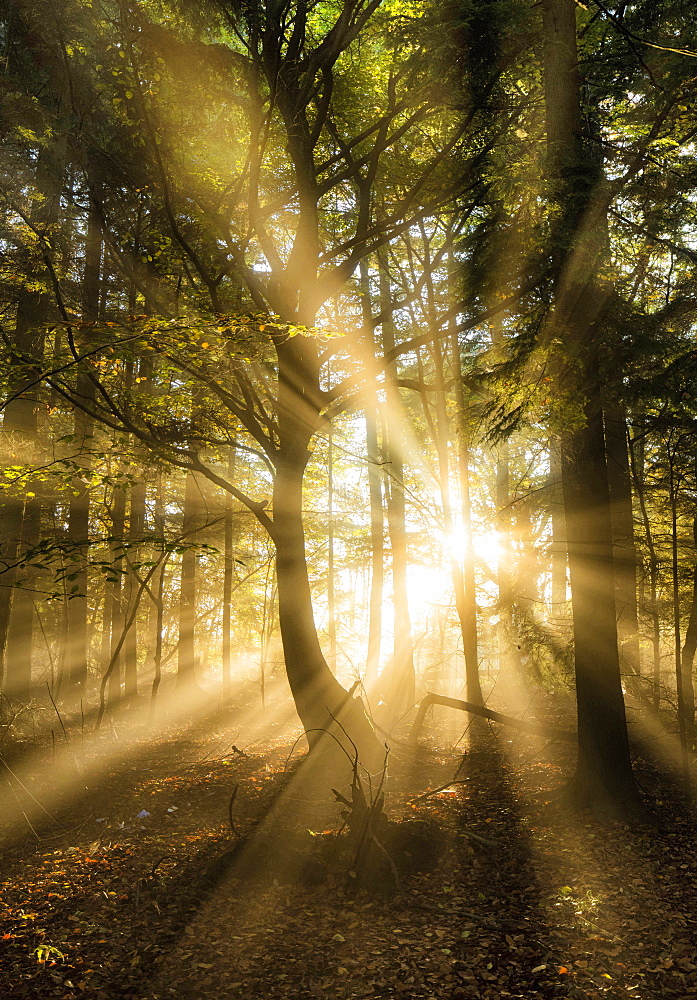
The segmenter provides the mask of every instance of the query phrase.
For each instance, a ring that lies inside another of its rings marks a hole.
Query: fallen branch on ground
[[[515,718],[472,703],[444,696],[428,693],[421,701],[420,706],[409,736],[409,741],[415,744],[421,730],[427,710],[433,705],[441,705],[470,713],[504,725],[508,725],[521,731],[546,738],[560,739],[565,741],[574,742],[577,738],[574,733]]]

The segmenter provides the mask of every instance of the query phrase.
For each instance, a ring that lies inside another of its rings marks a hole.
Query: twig
[[[46,682],[47,691],[52,704],[57,716],[63,732],[67,744],[69,740],[61,715],[57,707],[52,694],[48,682]]]
[[[387,740],[396,745],[407,749],[418,754],[430,754],[436,756],[443,756],[443,750],[435,750],[420,744],[416,745],[412,741],[400,739],[392,735],[390,731],[386,730],[373,719],[370,719],[374,728],[385,736]]]
[[[462,830],[463,835],[470,838],[482,843],[483,844],[490,847],[494,847],[498,846],[495,841],[485,838],[471,831],[467,830]]]
[[[6,700],[9,707],[10,714],[9,721],[2,724],[1,728],[4,730],[0,739],[0,749],[1,749],[16,719],[21,713],[22,709],[18,710],[14,709],[10,700],[4,693],[0,694],[0,699]]]
[[[371,828],[368,832],[372,841],[383,855],[389,864],[396,887],[399,893],[403,894],[403,889],[400,877],[393,859],[388,851],[375,835]]]
[[[23,806],[18,797],[8,777],[8,784],[18,806],[23,816],[32,832],[38,841],[42,839],[33,826]]]
[[[170,853],[166,853],[159,858],[153,865],[150,872],[150,878],[154,878],[156,874],[158,868],[161,863],[165,860],[169,858],[176,860],[176,856]]]
[[[453,779],[438,787],[419,794],[415,796],[411,797],[409,801],[414,802],[422,800],[439,793],[455,785],[461,785],[466,784],[466,780],[457,780]]]
[[[291,758],[297,745],[303,737],[307,736],[309,733],[322,732],[334,739],[337,744],[347,757],[352,766],[353,762],[348,752],[335,735],[329,730],[323,727],[313,727],[306,730],[294,741],[284,766],[284,771],[286,771]]]
[[[10,767],[2,756],[0,756],[0,764],[5,767],[7,771],[22,789],[34,802],[57,826],[61,827],[62,825],[55,818],[39,801],[23,783],[16,774]],[[12,789],[11,783],[8,778],[8,783]]]
[[[217,745],[211,750],[200,760],[194,763],[198,764],[202,764],[209,760],[214,752],[218,750],[223,743],[222,738]]]
[[[238,793],[239,785],[236,785],[232,793],[228,806],[228,817],[231,830],[235,836],[239,838],[240,836],[239,832],[236,827],[233,818],[233,807]]]
[[[416,901],[411,897],[404,895],[404,902],[411,908],[427,912],[461,916],[482,922],[485,918],[480,914],[467,910],[451,908],[447,910],[433,904],[428,904],[421,901]]]

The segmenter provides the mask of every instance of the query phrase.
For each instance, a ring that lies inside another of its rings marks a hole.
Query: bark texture
[[[578,764],[571,791],[578,805],[621,814],[638,807],[638,796],[632,773],[618,655],[610,510],[598,351],[599,327],[604,296],[596,277],[604,219],[601,172],[590,161],[582,141],[575,3],[571,0],[543,0],[543,12],[546,110],[549,176],[557,209],[553,249],[557,270],[551,329],[564,343],[566,355],[559,386],[568,400],[583,398],[582,419],[571,429],[564,429],[561,436],[561,462],[573,620],[578,723]]]

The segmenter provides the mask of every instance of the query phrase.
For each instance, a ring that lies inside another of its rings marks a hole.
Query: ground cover
[[[191,998],[318,998],[447,998],[550,997],[675,999],[697,996],[694,818],[670,780],[654,764],[636,761],[654,821],[647,826],[627,827],[567,812],[554,795],[571,764],[569,747],[489,727],[461,752],[442,726],[431,724],[420,750],[396,742],[390,753],[388,811],[393,818],[415,818],[442,832],[441,848],[424,863],[401,860],[399,886],[371,885],[356,879],[337,806],[329,792],[317,797],[286,763],[293,740],[281,726],[274,736],[245,745],[235,734],[234,719],[219,714],[205,725],[180,726],[153,741],[133,739],[130,754],[110,754],[90,743],[81,756],[78,728],[67,731],[74,744],[74,781],[51,798],[53,744],[36,737],[5,751],[3,800],[15,803],[12,823],[0,821],[3,840],[0,906],[0,981],[6,998]],[[261,845],[280,828],[287,849],[282,863],[250,869],[224,859],[242,840]],[[143,724],[125,722],[102,739],[113,745]],[[16,802],[23,803],[27,818],[18,826]],[[36,802],[50,802],[51,820]]]

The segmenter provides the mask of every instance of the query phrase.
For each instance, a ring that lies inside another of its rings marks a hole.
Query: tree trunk
[[[496,492],[498,551],[497,570],[499,623],[498,628],[498,647],[499,669],[512,668],[519,674],[523,676],[523,665],[520,654],[521,642],[517,633],[518,629],[516,618],[516,601],[513,570],[514,560],[512,521],[512,508],[510,488],[510,449],[508,441],[503,441],[498,445],[496,471]]]
[[[9,401],[3,412],[3,431],[14,438],[8,449],[10,453],[17,448],[17,461],[26,462],[37,443],[37,413],[40,389],[36,382],[44,351],[45,329],[52,307],[52,296],[32,286],[32,282],[46,278],[44,262],[36,249],[37,258],[30,264],[26,285],[19,294],[10,362],[10,395],[22,393]],[[30,688],[33,615],[33,596],[12,587],[20,581],[17,572],[10,568],[4,573],[0,590],[0,680],[4,680],[5,693],[25,696]],[[30,221],[42,238],[49,234],[60,215],[60,198],[65,167],[65,147],[62,139],[41,148],[37,161],[35,183],[39,197],[34,202]],[[0,503],[0,556],[10,567],[22,552],[39,540],[40,500],[36,493],[31,495],[31,481],[24,486],[30,494],[24,498],[9,497]],[[22,575],[23,584],[30,586],[30,574],[25,570]]]
[[[73,585],[77,589],[67,605],[67,622],[66,653],[69,688],[67,694],[68,700],[77,700],[84,695],[87,678],[87,638],[88,588],[87,549],[89,542],[90,493],[88,479],[92,464],[91,456],[85,452],[92,445],[93,421],[82,410],[76,410],[74,420],[74,436],[80,450],[78,461],[85,474],[74,481],[70,503],[68,525],[68,536],[80,558],[77,571],[77,577]],[[84,396],[91,396],[94,387],[87,377],[79,376],[78,390]]]
[[[5,631],[0,637],[4,653],[5,693],[16,698],[28,698],[31,687],[31,663],[33,639],[34,599],[30,591],[33,574],[27,565],[19,569],[9,569],[1,596],[0,625]],[[25,369],[12,386],[14,392],[20,391],[22,386],[36,378],[33,366],[26,372],[27,358],[35,359],[38,366],[44,349],[44,327],[50,307],[47,295],[33,291],[22,291],[19,303],[15,331],[16,356],[14,364]],[[29,480],[24,500],[10,497],[0,504],[0,519],[4,554],[9,563],[18,560],[38,543],[40,536],[41,500],[31,488],[34,484]],[[4,411],[3,430],[13,435],[18,461],[26,462],[37,446],[37,390],[30,390],[9,403]]]
[[[327,565],[327,601],[329,653],[329,664],[332,672],[336,672],[337,654],[336,611],[335,604],[334,565],[335,547],[334,524],[333,438],[333,429],[330,422],[328,429],[327,476],[327,542],[328,546]]]
[[[400,714],[415,705],[415,677],[408,596],[407,577],[408,559],[405,521],[406,517],[403,478],[403,464],[394,451],[390,451],[391,457],[388,461],[389,471],[385,484],[385,491],[387,502],[387,516],[392,564],[394,618],[393,670],[400,694],[395,707]]]
[[[682,653],[683,704],[685,723],[685,740],[689,753],[693,753],[695,748],[695,704],[694,677],[693,673],[695,654],[697,650],[697,513],[693,521],[693,544],[695,552],[695,563],[693,569],[693,590],[688,623]]]
[[[601,412],[590,403],[585,407],[586,427],[564,437],[562,463],[567,529],[574,637],[579,746],[575,791],[580,804],[622,810],[623,804],[631,803],[634,791],[618,656],[612,565],[612,544]]]
[[[660,614],[658,593],[659,579],[659,562],[648,512],[644,485],[645,451],[645,431],[642,418],[639,422],[639,439],[633,439],[630,443],[629,456],[634,488],[638,500],[645,540],[649,555],[649,612],[651,620],[652,652],[652,706],[655,712],[659,711],[661,698]]]
[[[84,410],[76,408],[74,415],[74,441],[79,451],[77,460],[84,473],[74,480],[69,510],[68,535],[80,556],[75,584],[78,589],[67,605],[67,623],[66,652],[69,686],[67,697],[69,701],[77,701],[85,694],[88,665],[87,653],[88,645],[87,626],[89,585],[87,563],[89,536],[90,497],[89,480],[93,464],[91,453],[94,421]],[[97,320],[99,313],[102,240],[101,228],[94,212],[90,212],[88,216],[83,282],[82,311],[84,320]],[[77,393],[89,409],[95,398],[95,386],[87,372],[78,371]]]
[[[24,504],[20,498],[7,498],[0,505],[2,521],[0,548],[0,565],[2,569],[0,580],[0,680],[4,692],[9,695],[11,690],[22,685],[12,677],[13,671],[7,669],[7,641],[13,597],[17,592],[13,588],[18,575],[14,566],[19,554],[21,539]]]
[[[123,542],[126,506],[126,494],[124,489],[117,485],[114,490],[112,518],[112,532],[113,562],[115,577],[113,582],[107,583],[108,599],[106,603],[105,612],[108,616],[110,631],[109,659],[103,664],[103,670],[107,669],[120,641],[125,624],[125,616],[122,604],[122,593],[123,589],[122,572],[124,561],[121,547]],[[108,697],[110,707],[115,707],[120,703],[122,694],[121,685],[121,656],[120,653],[109,676]]]
[[[158,691],[161,682],[162,668],[162,642],[164,623],[164,599],[166,579],[166,572],[169,554],[165,554],[164,546],[165,528],[165,507],[163,493],[163,481],[162,472],[158,471],[156,483],[153,519],[156,531],[161,540],[160,551],[155,553],[153,557],[161,560],[153,580],[152,589],[154,600],[154,614],[151,618],[151,640],[153,651],[153,679],[152,683],[149,713],[149,723],[153,722]]]
[[[575,0],[543,0],[545,91],[549,174],[560,213],[553,249],[557,268],[554,312],[550,323],[567,348],[567,362],[562,386],[566,396],[584,401],[581,426],[563,431],[561,444],[562,480],[566,518],[573,621],[579,745],[577,767],[571,791],[577,804],[620,815],[638,807],[639,799],[632,772],[618,655],[609,495],[597,350],[598,324],[604,296],[596,283],[594,269],[597,265],[599,221],[592,197],[600,177],[592,170],[582,147]]]
[[[399,692],[398,702],[392,707],[401,715],[415,704],[415,677],[407,581],[408,560],[406,530],[406,514],[404,484],[403,437],[401,422],[404,418],[397,386],[394,382],[387,396],[387,439],[384,445],[385,492],[392,565],[394,624],[393,669],[396,688]],[[395,347],[395,333],[391,315],[391,289],[385,262],[380,263],[380,308],[385,318],[382,324],[382,353],[386,354]],[[394,364],[388,372],[393,380],[397,377]]]
[[[330,729],[344,746],[347,742],[332,724],[331,715],[338,716],[357,747],[362,763],[372,771],[381,766],[383,754],[359,700],[351,697],[333,676],[322,654],[315,626],[306,558],[303,519],[303,478],[309,455],[309,444],[319,419],[318,377],[315,342],[299,336],[276,344],[279,366],[278,399],[279,437],[273,492],[273,535],[276,551],[279,621],[287,674],[297,710],[312,748],[318,747],[323,733]]]
[[[261,618],[260,641],[260,677],[259,682],[261,697],[262,709],[266,708],[266,686],[267,670],[270,646],[275,624],[275,615],[277,591],[274,565],[270,563],[267,567],[264,584],[264,593],[263,612]]]
[[[439,486],[445,531],[449,542],[449,555],[454,596],[465,652],[471,654],[469,647],[469,635],[471,628],[471,610],[468,605],[468,594],[465,583],[466,553],[459,551],[454,540],[454,519],[450,491],[450,467],[449,450],[450,426],[447,412],[445,366],[440,340],[436,338],[429,347],[434,366],[434,381],[438,389],[435,398],[435,422],[430,415],[425,393],[422,397],[425,418],[431,429],[438,457]],[[482,698],[478,670],[475,656],[475,670],[466,671],[468,696],[482,704]],[[455,370],[454,382],[458,383],[460,372],[459,352],[450,359]],[[422,382],[424,375],[419,367],[419,372]],[[435,321],[435,309],[431,313]]]
[[[195,637],[196,593],[196,552],[188,546],[181,556],[181,570],[179,616],[177,687],[193,686],[196,682]],[[186,475],[184,497],[182,532],[188,545],[195,541],[195,529],[200,523],[200,492],[196,476],[190,470]]]
[[[454,372],[455,399],[457,412],[458,463],[464,548],[462,555],[462,608],[458,610],[462,630],[467,697],[468,701],[475,704],[483,704],[478,661],[478,633],[475,570],[470,493],[470,455],[466,400],[457,333],[453,327],[450,337],[450,342]]]
[[[562,618],[566,612],[567,592],[567,543],[565,517],[563,500],[560,444],[558,436],[554,435],[550,441],[551,514],[552,530],[551,563],[551,601],[553,618]]]
[[[368,643],[365,682],[367,687],[373,686],[378,677],[381,646],[383,589],[384,585],[384,516],[382,498],[382,480],[380,451],[378,439],[377,402],[377,394],[373,393],[372,405],[366,406],[365,415],[370,518],[371,562],[371,581],[370,586]]]
[[[522,496],[515,505],[515,536],[519,546],[514,585],[516,603],[525,618],[534,615],[535,608],[540,599],[539,588],[540,569],[535,544],[532,503],[530,496]]]
[[[26,700],[31,696],[32,680],[33,628],[35,615],[34,600],[32,589],[32,578],[34,574],[30,568],[25,567],[19,570],[16,580],[19,585],[14,593],[7,636],[6,659],[7,667],[5,691],[8,697]],[[26,501],[21,530],[22,534],[18,552],[19,556],[37,546],[40,538],[40,528],[41,508],[37,498],[30,498]]]
[[[373,378],[366,390],[365,418],[370,518],[371,564],[371,577],[369,603],[368,641],[365,680],[366,687],[371,688],[378,679],[381,648],[383,590],[384,586],[384,517],[382,493],[381,452],[378,434],[379,399]],[[360,264],[360,289],[366,351],[371,356],[375,349],[372,321],[372,309],[367,261],[363,259]]]
[[[623,673],[630,678],[640,676],[640,659],[638,625],[637,582],[636,552],[626,414],[623,407],[609,400],[605,410],[605,431],[613,540],[613,558],[617,609],[620,662]]]
[[[130,562],[138,561],[140,545],[142,541],[145,525],[145,513],[146,487],[145,483],[137,483],[131,486],[128,537],[128,557]],[[136,619],[125,637],[123,651],[124,675],[124,697],[126,701],[136,698],[138,689],[138,619]],[[137,593],[138,585],[133,572],[129,570],[125,583],[125,596],[126,614],[128,617]]]
[[[691,683],[691,674],[687,683],[683,668],[681,642],[681,616],[680,603],[677,493],[678,487],[675,476],[675,451],[671,439],[667,442],[669,473],[669,496],[671,516],[671,559],[674,653],[677,703],[677,712],[682,759],[684,789],[687,798],[691,799],[691,780],[690,757],[691,748],[688,731],[694,731],[694,693]],[[685,705],[685,695],[687,691],[691,704]]]
[[[231,691],[231,604],[234,569],[233,528],[233,497],[227,493],[225,502],[224,525],[224,568],[223,591],[222,624],[222,697],[224,705],[230,702]],[[228,480],[234,483],[236,459],[236,447],[230,444],[228,458]]]

